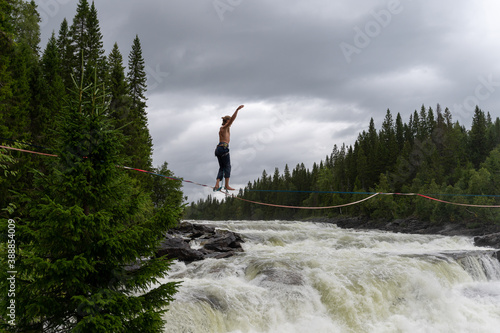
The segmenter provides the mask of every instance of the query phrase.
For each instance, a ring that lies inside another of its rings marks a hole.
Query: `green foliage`
[[[0,331],[99,332],[162,332],[164,313],[178,285],[174,283],[163,284],[161,280],[168,274],[170,261],[155,257],[155,250],[167,229],[175,225],[181,217],[183,200],[180,182],[146,176],[146,186],[138,176],[115,166],[128,163],[123,145],[131,141],[142,149],[134,159],[142,169],[151,169],[151,140],[148,129],[144,93],[146,89],[145,73],[138,71],[142,93],[134,96],[140,108],[132,112],[132,92],[126,80],[118,47],[109,55],[112,61],[109,66],[104,55],[96,7],[83,0],[79,1],[76,15],[70,28],[64,19],[58,37],[52,35],[41,57],[39,53],[39,16],[34,2],[0,0],[0,144],[57,154],[58,158],[0,149],[0,232],[2,236],[0,266],[6,267],[7,249],[5,239],[8,218],[15,218],[16,225],[16,327],[5,325],[8,298],[0,297]],[[0,289],[7,290],[7,270],[0,271]],[[141,63],[139,38],[134,44],[135,58]],[[156,172],[172,176],[165,162]],[[129,156],[137,151],[127,151]],[[127,126],[135,131],[124,130]]]
[[[147,78],[145,70],[144,60],[142,54],[142,50],[139,37],[135,36],[129,58],[129,64],[128,62],[129,71],[127,75],[130,100],[131,104],[130,109],[130,113],[128,117],[132,122],[128,130],[131,139],[128,145],[128,152],[132,157],[132,162],[136,167],[145,169],[152,167],[151,155],[152,153],[152,140],[147,129],[146,102],[145,91],[146,93],[146,82]]]
[[[376,219],[383,218],[391,220],[396,217],[397,205],[393,196],[387,195],[379,195],[372,200],[366,203],[367,208],[370,212],[369,211],[369,216]],[[386,193],[391,191],[390,190],[387,176],[384,174],[380,174],[380,181],[377,185],[374,192]]]
[[[18,243],[21,250],[17,263],[19,291],[16,296],[17,328],[22,329],[86,332],[110,331],[161,331],[163,323],[162,316],[176,289],[176,283],[159,284],[159,279],[166,277],[170,262],[161,258],[155,258],[155,251],[165,231],[176,224],[181,212],[179,203],[165,204],[153,211],[153,202],[130,177],[115,165],[119,164],[120,133],[112,127],[110,120],[106,118],[106,104],[99,90],[94,85],[76,90],[58,130],[59,141],[56,147],[60,158],[54,160],[47,175],[40,174],[35,179],[39,191],[37,195],[23,196],[30,214],[18,222]]]
[[[476,168],[478,167],[480,163],[484,160],[488,152],[487,129],[487,125],[485,113],[476,106],[472,122],[472,126],[469,134],[468,147],[471,154],[471,161]]]
[[[154,206],[158,209],[167,205],[181,206],[183,201],[183,192],[181,191],[182,185],[182,180],[177,180],[156,176],[153,179],[153,186],[152,199]],[[163,176],[170,177],[174,177],[173,173],[168,169],[168,163],[164,162],[162,165],[153,170],[154,172]]]

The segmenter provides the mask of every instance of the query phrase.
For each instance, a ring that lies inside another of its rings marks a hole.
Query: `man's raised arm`
[[[229,120],[223,127],[227,127],[231,126],[231,125],[236,118],[239,110],[243,108],[244,106],[245,105],[240,105],[233,114]]]

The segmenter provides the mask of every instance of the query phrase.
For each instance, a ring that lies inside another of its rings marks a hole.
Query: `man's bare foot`
[[[225,189],[229,190],[233,190],[235,189],[229,186],[225,186]]]

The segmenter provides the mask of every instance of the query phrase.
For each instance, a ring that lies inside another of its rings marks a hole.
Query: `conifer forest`
[[[132,46],[126,65],[117,43],[108,55],[104,49],[95,4],[80,0],[72,22],[63,21],[57,34],[53,33],[44,50],[40,50],[40,18],[34,2],[0,0],[0,143],[0,207],[2,244],[0,288],[4,291],[0,297],[0,331],[21,332],[162,332],[164,324],[163,314],[177,289],[177,283],[158,284],[159,280],[168,274],[170,261],[156,257],[154,252],[167,229],[175,226],[181,217],[183,196],[180,183],[117,167],[131,165],[171,176],[167,163],[157,167],[152,166],[152,142],[147,125],[146,104],[146,75],[139,36],[130,36]]]

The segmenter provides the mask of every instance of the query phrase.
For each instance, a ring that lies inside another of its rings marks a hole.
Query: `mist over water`
[[[430,235],[411,235],[372,231],[360,231],[341,229],[331,224],[282,221],[246,221],[202,222],[240,233],[245,241],[244,252],[228,259],[208,259],[186,265],[180,262],[174,264],[168,280],[182,281],[182,285],[166,316],[168,322],[164,332],[234,332],[281,332],[286,333],[301,332],[426,332],[464,332],[491,333],[500,331],[500,265],[492,249],[475,247],[471,238]]]

